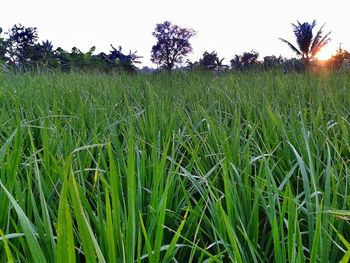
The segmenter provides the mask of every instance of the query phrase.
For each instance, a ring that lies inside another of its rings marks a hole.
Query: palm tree
[[[43,50],[48,53],[52,53],[53,51],[53,45],[51,41],[47,40],[46,41],[42,41],[41,45]]]
[[[310,60],[314,58],[319,51],[331,40],[329,36],[332,32],[328,32],[324,37],[322,36],[324,24],[319,30],[314,38],[313,33],[313,29],[316,25],[316,19],[310,25],[307,21],[301,24],[298,20],[296,24],[292,24],[293,29],[299,49],[292,44],[288,41],[282,38],[278,38],[288,45],[297,55],[301,57],[306,65],[309,64]]]
[[[223,62],[224,58],[220,59],[215,51],[213,51],[210,53],[207,51],[205,51],[202,56],[202,57],[199,61],[199,63],[204,69],[209,70],[219,70],[223,68]]]

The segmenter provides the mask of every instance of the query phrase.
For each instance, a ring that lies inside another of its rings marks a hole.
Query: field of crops
[[[350,182],[350,76],[346,74],[313,75],[270,73],[233,73],[217,76],[211,74],[181,73],[140,76],[112,76],[73,74],[31,75],[0,74],[0,262],[154,262],[332,262],[347,261],[350,257]]]

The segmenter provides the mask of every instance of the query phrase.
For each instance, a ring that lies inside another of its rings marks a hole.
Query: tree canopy
[[[156,25],[155,30],[152,35],[157,38],[157,43],[152,47],[151,56],[151,61],[156,64],[161,66],[168,70],[173,69],[176,64],[180,64],[188,53],[192,52],[192,47],[189,41],[191,37],[192,37],[196,34],[194,30],[186,28],[182,28],[176,25],[173,25],[169,20],[164,22]]]
[[[24,70],[28,67],[32,66],[35,62],[39,60],[40,51],[39,50],[40,46],[38,44],[38,32],[36,27],[25,27],[20,24],[18,25],[14,25],[8,32],[8,38],[6,41],[6,53],[8,57],[8,64],[20,70]]]

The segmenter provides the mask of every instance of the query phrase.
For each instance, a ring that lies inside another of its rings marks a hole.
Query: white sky
[[[128,0],[124,1],[102,0],[97,1],[87,0],[3,0],[1,4],[0,19],[0,26],[5,32],[17,22],[27,27],[34,26],[38,28],[40,40],[51,40],[55,48],[59,46],[70,51],[74,45],[86,53],[91,46],[96,46],[98,51],[109,52],[111,43],[116,47],[121,45],[126,54],[129,50],[137,50],[139,55],[143,56],[142,65],[152,65],[150,61],[150,49],[157,41],[151,34],[156,24],[168,20],[177,25],[194,29],[198,33],[191,41],[194,52],[188,57],[192,60],[198,59],[205,50],[211,51],[216,50],[219,56],[225,58],[226,65],[237,54],[254,49],[259,52],[261,57],[272,54],[290,57],[295,56],[285,44],[277,39],[283,37],[295,44],[293,34],[290,23],[317,20],[316,31],[325,22],[325,32],[331,31],[332,42],[324,49],[323,57],[335,52],[341,41],[347,50],[350,46],[350,36],[349,32],[350,20],[348,5],[346,0],[245,0],[240,1],[218,0],[214,1],[204,0]]]

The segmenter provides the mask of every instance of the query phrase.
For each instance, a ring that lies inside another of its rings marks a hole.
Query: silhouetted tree
[[[270,55],[272,56],[265,56],[263,59],[263,68],[266,69],[273,69],[282,68],[283,62],[284,62],[284,58],[281,56],[277,57],[274,55]]]
[[[14,25],[8,32],[8,38],[6,41],[7,52],[8,60],[8,64],[13,67],[22,71],[27,69],[28,67],[35,66],[40,58],[40,49],[37,44],[38,38],[38,33],[36,27],[25,27],[20,24],[18,25]]]
[[[53,46],[51,41],[47,40],[46,41],[42,41],[41,45],[43,50],[48,53],[53,53]]]
[[[230,61],[232,69],[245,70],[251,69],[257,66],[258,58],[259,57],[259,53],[253,50],[250,52],[245,52],[241,55],[235,55],[235,57]]]
[[[121,45],[117,50],[113,45],[111,45],[112,49],[107,57],[117,68],[117,69],[122,70],[129,73],[135,73],[137,70],[137,66],[136,68],[135,63],[142,63],[138,60],[143,57],[136,55],[137,51],[133,52],[130,50],[128,55],[123,54]]]
[[[3,31],[1,27],[0,28],[0,64],[3,64],[5,61],[6,48],[4,38],[3,39],[1,35]]]
[[[152,35],[157,38],[157,44],[152,47],[151,56],[151,61],[163,67],[168,70],[171,70],[177,63],[182,63],[185,56],[192,51],[192,47],[189,41],[190,38],[195,35],[195,31],[191,29],[185,28],[180,28],[179,26],[175,25],[168,21],[156,25],[155,30]]]
[[[340,47],[337,51],[336,54],[331,57],[328,62],[330,68],[334,70],[339,70],[345,61],[349,61],[350,59],[350,54],[349,52],[345,50]]]
[[[40,49],[39,54],[40,52],[40,58],[41,66],[45,69],[52,69],[58,67],[58,62],[56,58],[55,57],[53,46],[51,41],[47,40],[46,41],[42,41],[41,44],[38,44],[38,48]]]
[[[137,72],[138,69],[135,64],[142,63],[138,60],[142,57],[131,51],[128,54],[123,54],[121,46],[117,49],[111,45],[112,49],[108,55],[102,52],[96,55],[92,54],[97,50],[94,46],[86,53],[83,52],[76,47],[72,48],[70,53],[61,48],[54,49],[51,41],[46,40],[38,44],[38,33],[36,27],[25,27],[20,24],[13,26],[6,34],[9,36],[5,39],[1,37],[2,29],[0,27],[0,66],[6,65],[21,71],[25,71],[29,69],[33,69],[43,71],[47,69],[59,69],[66,72],[73,70],[111,72],[115,72],[124,71],[130,73]]]
[[[319,29],[314,38],[313,29],[316,25],[316,19],[310,25],[307,21],[301,24],[298,20],[296,24],[292,24],[293,29],[295,36],[299,49],[292,44],[288,41],[282,38],[278,38],[288,45],[296,54],[302,58],[307,66],[312,58],[313,59],[316,55],[330,40],[329,36],[331,32],[329,32],[323,37],[323,29],[324,25]]]
[[[205,51],[199,61],[199,64],[202,69],[209,70],[219,70],[224,67],[223,62],[224,58],[220,59],[215,51],[213,51],[210,53],[207,51]]]

